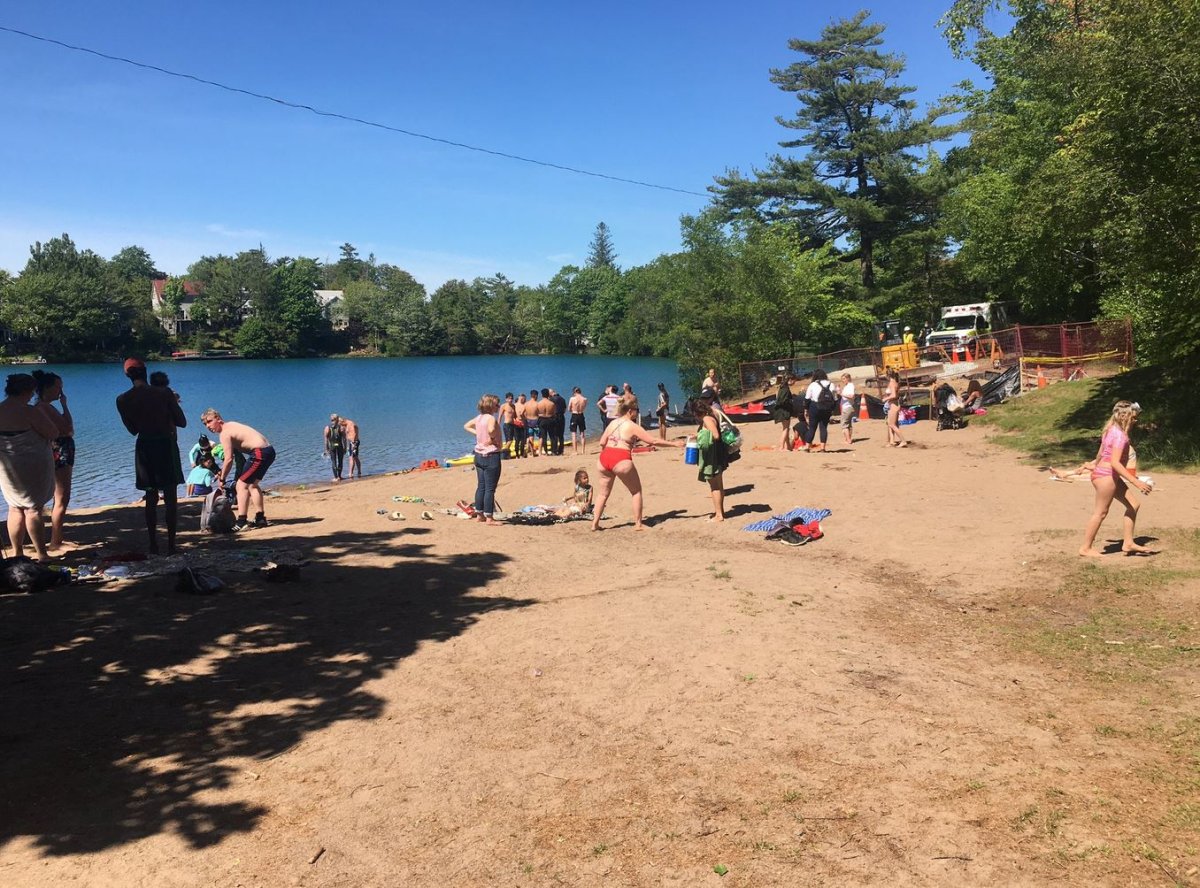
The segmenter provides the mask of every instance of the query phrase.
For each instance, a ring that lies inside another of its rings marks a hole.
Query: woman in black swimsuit
[[[55,550],[64,547],[63,530],[65,516],[71,497],[73,469],[75,461],[75,448],[73,420],[67,402],[61,377],[54,373],[34,370],[32,374],[36,381],[37,401],[36,408],[55,424],[59,435],[51,441],[55,470],[54,504],[51,515],[51,532],[48,549]],[[61,413],[52,406],[55,401],[59,402]]]

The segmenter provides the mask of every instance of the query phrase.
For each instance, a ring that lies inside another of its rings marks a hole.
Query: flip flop
[[[469,517],[474,518],[476,515],[473,505],[469,504],[464,501],[458,501],[456,504],[459,509]]]
[[[405,516],[398,511],[394,511],[388,516],[390,520],[398,521],[405,520]]]
[[[424,520],[429,520],[431,521],[435,519],[431,511],[423,511],[420,517]]]

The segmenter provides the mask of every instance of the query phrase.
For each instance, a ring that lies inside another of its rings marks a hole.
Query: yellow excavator
[[[890,319],[874,324],[874,346],[877,352],[876,367],[878,375],[883,376],[892,368],[901,371],[914,369],[919,366],[918,347],[915,341],[906,342],[901,322],[897,319]],[[916,339],[910,335],[909,339]]]

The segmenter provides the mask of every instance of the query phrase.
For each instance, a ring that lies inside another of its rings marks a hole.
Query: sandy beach
[[[1039,468],[988,442],[981,427],[937,433],[929,421],[905,428],[909,449],[885,448],[882,421],[860,424],[852,450],[833,432],[827,454],[773,452],[777,426],[747,424],[743,456],[726,474],[728,521],[713,525],[708,491],[677,449],[637,456],[651,529],[632,532],[629,495],[617,484],[600,533],[581,522],[545,527],[484,527],[439,511],[474,495],[474,469],[454,468],[283,491],[267,500],[271,528],[219,540],[196,532],[197,504],[183,511],[181,547],[228,586],[208,598],[177,593],[175,574],[2,597],[5,719],[0,734],[4,791],[2,885],[181,886],[1016,884],[1194,884],[1199,863],[1196,779],[1200,478],[1158,473],[1138,528],[1163,554],[1082,564],[1075,551],[1093,500],[1088,479],[1051,483]],[[577,467],[595,474],[596,441],[589,456],[506,461],[496,498],[507,511],[567,497]],[[73,514],[68,531],[87,546],[69,564],[144,546],[140,508],[128,505]],[[792,549],[741,528],[797,507],[831,509],[820,540]],[[301,563],[298,580],[271,582],[254,568],[267,561]],[[1118,516],[1110,514],[1097,545],[1119,539]],[[392,496],[425,497],[431,505],[393,502]]]

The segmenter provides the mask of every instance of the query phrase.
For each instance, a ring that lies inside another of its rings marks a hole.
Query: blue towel
[[[755,522],[744,527],[744,531],[770,532],[783,524],[791,525],[798,519],[802,519],[804,523],[823,520],[833,513],[828,509],[796,508],[782,515]]]

